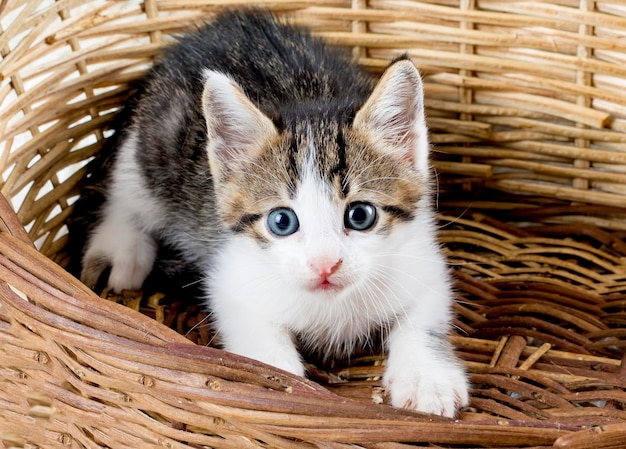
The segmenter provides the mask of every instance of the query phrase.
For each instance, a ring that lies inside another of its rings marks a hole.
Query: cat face
[[[428,145],[422,105],[421,81],[413,64],[405,60],[396,63],[389,68],[369,98],[351,119],[333,109],[312,105],[314,112],[303,109],[279,128],[253,105],[233,82],[223,75],[208,73],[204,101],[210,142],[208,149],[218,208],[223,225],[236,236],[254,243],[255,258],[275,281],[296,296],[314,301],[353,299],[347,307],[358,308],[355,303],[378,295],[395,297],[388,289],[403,283],[393,271],[404,272],[397,264],[411,262],[397,255],[408,248],[407,240],[420,240],[420,233],[430,232],[427,225],[420,231],[418,216],[428,205]],[[397,312],[374,310],[372,320],[385,320],[384,315]],[[334,323],[321,318],[319,322]]]
[[[339,128],[326,123],[296,123],[293,128],[269,143],[257,157],[239,162],[240,167],[226,178],[218,199],[223,220],[233,232],[248,236],[269,252],[299,279],[303,289],[333,292],[350,284],[367,253],[375,253],[394,229],[414,218],[419,200],[424,192],[424,181],[408,161],[376,151],[367,141],[363,132],[352,127]],[[295,139],[297,145],[290,148]]]

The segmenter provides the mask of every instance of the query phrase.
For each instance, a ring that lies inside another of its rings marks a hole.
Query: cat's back
[[[363,104],[374,86],[371,77],[353,61],[345,50],[328,44],[322,39],[312,35],[308,29],[289,24],[263,9],[245,8],[223,11],[211,20],[178,38],[176,42],[166,49],[144,81],[133,112],[133,130],[137,135],[137,160],[147,187],[179,216],[189,215],[189,222],[209,217],[213,213],[211,203],[212,187],[207,177],[206,125],[202,107],[202,96],[207,70],[224,73],[237,83],[248,97],[260,110],[277,123],[289,123],[298,115],[319,115],[321,110],[333,117],[350,114]]]
[[[372,89],[372,81],[350,58],[346,51],[332,46],[310,33],[308,29],[287,23],[264,9],[235,9],[218,14],[215,18],[182,37],[166,51],[160,63],[156,68],[152,78],[163,77],[185,85],[198,95],[203,86],[203,72],[208,69],[227,74],[242,87],[245,93],[266,113],[275,114],[280,107],[288,103],[327,100],[337,98],[351,98],[355,101],[363,101]]]

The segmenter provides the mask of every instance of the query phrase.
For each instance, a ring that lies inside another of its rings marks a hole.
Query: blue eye
[[[344,222],[346,228],[353,229],[359,231],[364,231],[372,227],[376,220],[376,208],[371,204],[363,202],[357,202],[349,205],[345,213]]]
[[[272,233],[278,236],[287,236],[296,232],[299,228],[299,222],[296,213],[292,210],[288,208],[279,208],[270,212],[267,219],[268,227]]]

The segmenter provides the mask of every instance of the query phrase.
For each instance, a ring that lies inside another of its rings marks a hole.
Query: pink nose
[[[321,278],[325,280],[337,271],[343,263],[342,259],[335,260],[324,258],[320,258],[309,263],[312,270]]]

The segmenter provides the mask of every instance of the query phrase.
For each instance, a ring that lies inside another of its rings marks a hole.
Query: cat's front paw
[[[282,370],[298,376],[305,377],[305,368],[303,364],[298,357],[287,356],[283,357],[273,357],[263,357],[259,359],[265,363],[273,366]]]
[[[396,364],[388,367],[383,380],[387,393],[393,406],[449,417],[454,417],[459,408],[468,405],[469,400],[467,379],[463,369],[456,363],[451,361],[425,366],[405,364]]]

